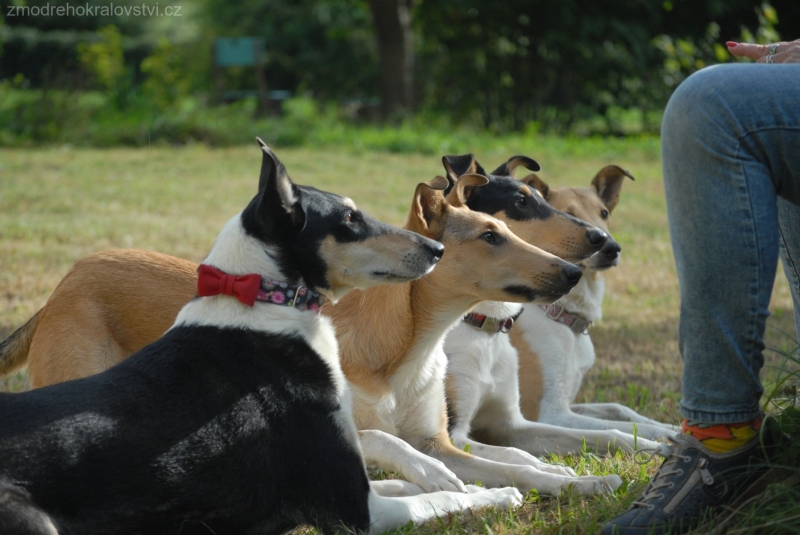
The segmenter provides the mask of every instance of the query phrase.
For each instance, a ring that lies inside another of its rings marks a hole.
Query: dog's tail
[[[32,339],[37,329],[41,313],[41,309],[32,318],[5,340],[0,343],[0,376],[8,374],[26,364]]]

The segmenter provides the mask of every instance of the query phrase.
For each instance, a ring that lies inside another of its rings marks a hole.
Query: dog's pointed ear
[[[446,155],[442,157],[442,162],[446,171],[447,177],[451,183],[444,193],[446,196],[458,181],[459,177],[465,174],[477,174],[486,175],[485,171],[475,158],[473,154],[467,154],[463,155]]]
[[[610,165],[601,169],[590,183],[611,213],[619,201],[619,197],[623,181],[627,177],[634,181],[636,179],[626,170],[614,165]]]
[[[507,176],[516,177],[516,169],[521,166],[531,171],[540,171],[541,167],[538,162],[526,156],[520,155],[515,155],[510,158],[491,173],[492,175],[503,176]]]
[[[466,206],[471,195],[476,187],[482,186],[488,183],[489,179],[483,175],[475,173],[469,173],[461,176],[452,191],[448,194],[447,199],[452,206]]]
[[[434,239],[440,238],[443,231],[442,217],[448,206],[443,194],[444,189],[449,185],[448,179],[438,176],[428,182],[424,182],[417,185],[413,199],[410,214],[405,228],[427,237]]]
[[[549,201],[550,191],[549,187],[544,180],[540,178],[536,173],[532,173],[527,176],[519,180],[524,183],[532,187],[538,191],[544,199]]]
[[[446,155],[442,157],[442,162],[447,174],[455,183],[461,175],[469,173],[475,173],[478,165],[473,154],[460,155]]]
[[[285,167],[273,152],[260,138],[256,138],[262,152],[262,163],[259,181],[259,193],[261,197],[261,207],[262,221],[272,228],[286,215],[291,225],[300,230],[304,227],[306,219],[300,200],[300,191],[290,178]]]

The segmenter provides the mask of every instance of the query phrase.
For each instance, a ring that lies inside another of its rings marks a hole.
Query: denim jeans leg
[[[793,97],[800,82],[800,66],[774,65],[730,64],[707,68],[692,75],[677,89],[666,108],[662,129],[662,152],[670,231],[680,285],[681,298],[679,345],[684,362],[682,414],[689,419],[709,423],[745,422],[760,414],[759,399],[763,389],[758,375],[763,363],[763,335],[777,266],[780,238],[778,199],[782,197],[800,204],[800,99]],[[783,246],[797,251],[797,240],[783,238]],[[788,216],[792,210],[780,211]]]
[[[800,206],[780,197],[778,203],[778,213],[780,228],[780,254],[783,268],[790,285],[793,303],[796,336],[795,341],[800,342]],[[796,355],[800,358],[800,346]]]

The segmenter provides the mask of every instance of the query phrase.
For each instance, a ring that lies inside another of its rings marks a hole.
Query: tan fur
[[[622,183],[625,177],[634,178],[626,171],[616,166],[606,166],[594,177],[589,187],[573,187],[551,188],[534,172],[521,180],[530,185],[540,192],[553,207],[591,224],[609,233],[609,216],[618,203]],[[538,421],[543,391],[543,370],[538,356],[530,347],[519,330],[511,330],[511,340],[519,355],[520,410],[527,420]],[[593,272],[588,275],[596,279],[605,276],[600,272]],[[535,243],[541,243],[538,237]]]
[[[621,187],[625,177],[634,179],[627,171],[611,164],[601,169],[593,179],[589,187],[564,187],[555,189],[551,188],[534,172],[521,180],[535,188],[555,208],[596,226],[608,232],[608,219],[610,214],[618,204]],[[605,209],[606,215],[602,216]]]
[[[25,366],[30,345],[37,330],[42,315],[40,310],[26,323],[0,344],[0,375],[8,374],[24,366]]]
[[[519,357],[519,384],[520,392],[528,394],[520,396],[520,410],[527,421],[538,421],[541,399],[544,388],[542,367],[538,357],[525,340],[519,329],[512,329],[509,334],[512,344],[517,350]]]
[[[139,250],[113,250],[90,255],[77,263],[60,283],[38,315],[38,325],[27,355],[29,379],[34,388],[95,374],[117,363],[160,337],[173,322],[181,308],[196,295],[197,264],[159,253]]]
[[[479,301],[487,299],[509,300],[514,298],[501,289],[516,280],[540,288],[547,288],[547,279],[557,277],[563,263],[519,239],[505,225],[486,215],[471,211],[465,207],[450,205],[439,193],[422,186],[417,193],[406,227],[445,244],[445,254],[434,271],[423,278],[406,284],[375,287],[365,291],[353,291],[333,306],[327,305],[322,311],[333,319],[339,341],[342,367],[349,381],[371,397],[384,395],[392,390],[391,380],[401,368],[415,365],[408,360],[416,356],[414,349],[425,342],[425,335],[442,322],[442,317],[456,320]],[[508,240],[500,253],[479,238],[489,230]],[[356,406],[356,420],[360,428],[371,428],[372,411]]]

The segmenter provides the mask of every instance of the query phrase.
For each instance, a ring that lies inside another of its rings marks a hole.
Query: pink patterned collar
[[[575,313],[567,312],[563,305],[557,301],[546,306],[539,305],[549,318],[570,328],[576,334],[588,334],[594,323]]]
[[[462,319],[463,322],[477,329],[486,331],[493,334],[500,333],[508,333],[513,327],[515,322],[525,309],[521,308],[514,316],[506,318],[496,318],[472,312],[465,315]]]
[[[303,311],[307,310],[319,313],[326,300],[324,296],[303,286],[292,285],[284,282],[272,280],[263,279],[257,294],[256,300],[274,304],[292,307]]]

